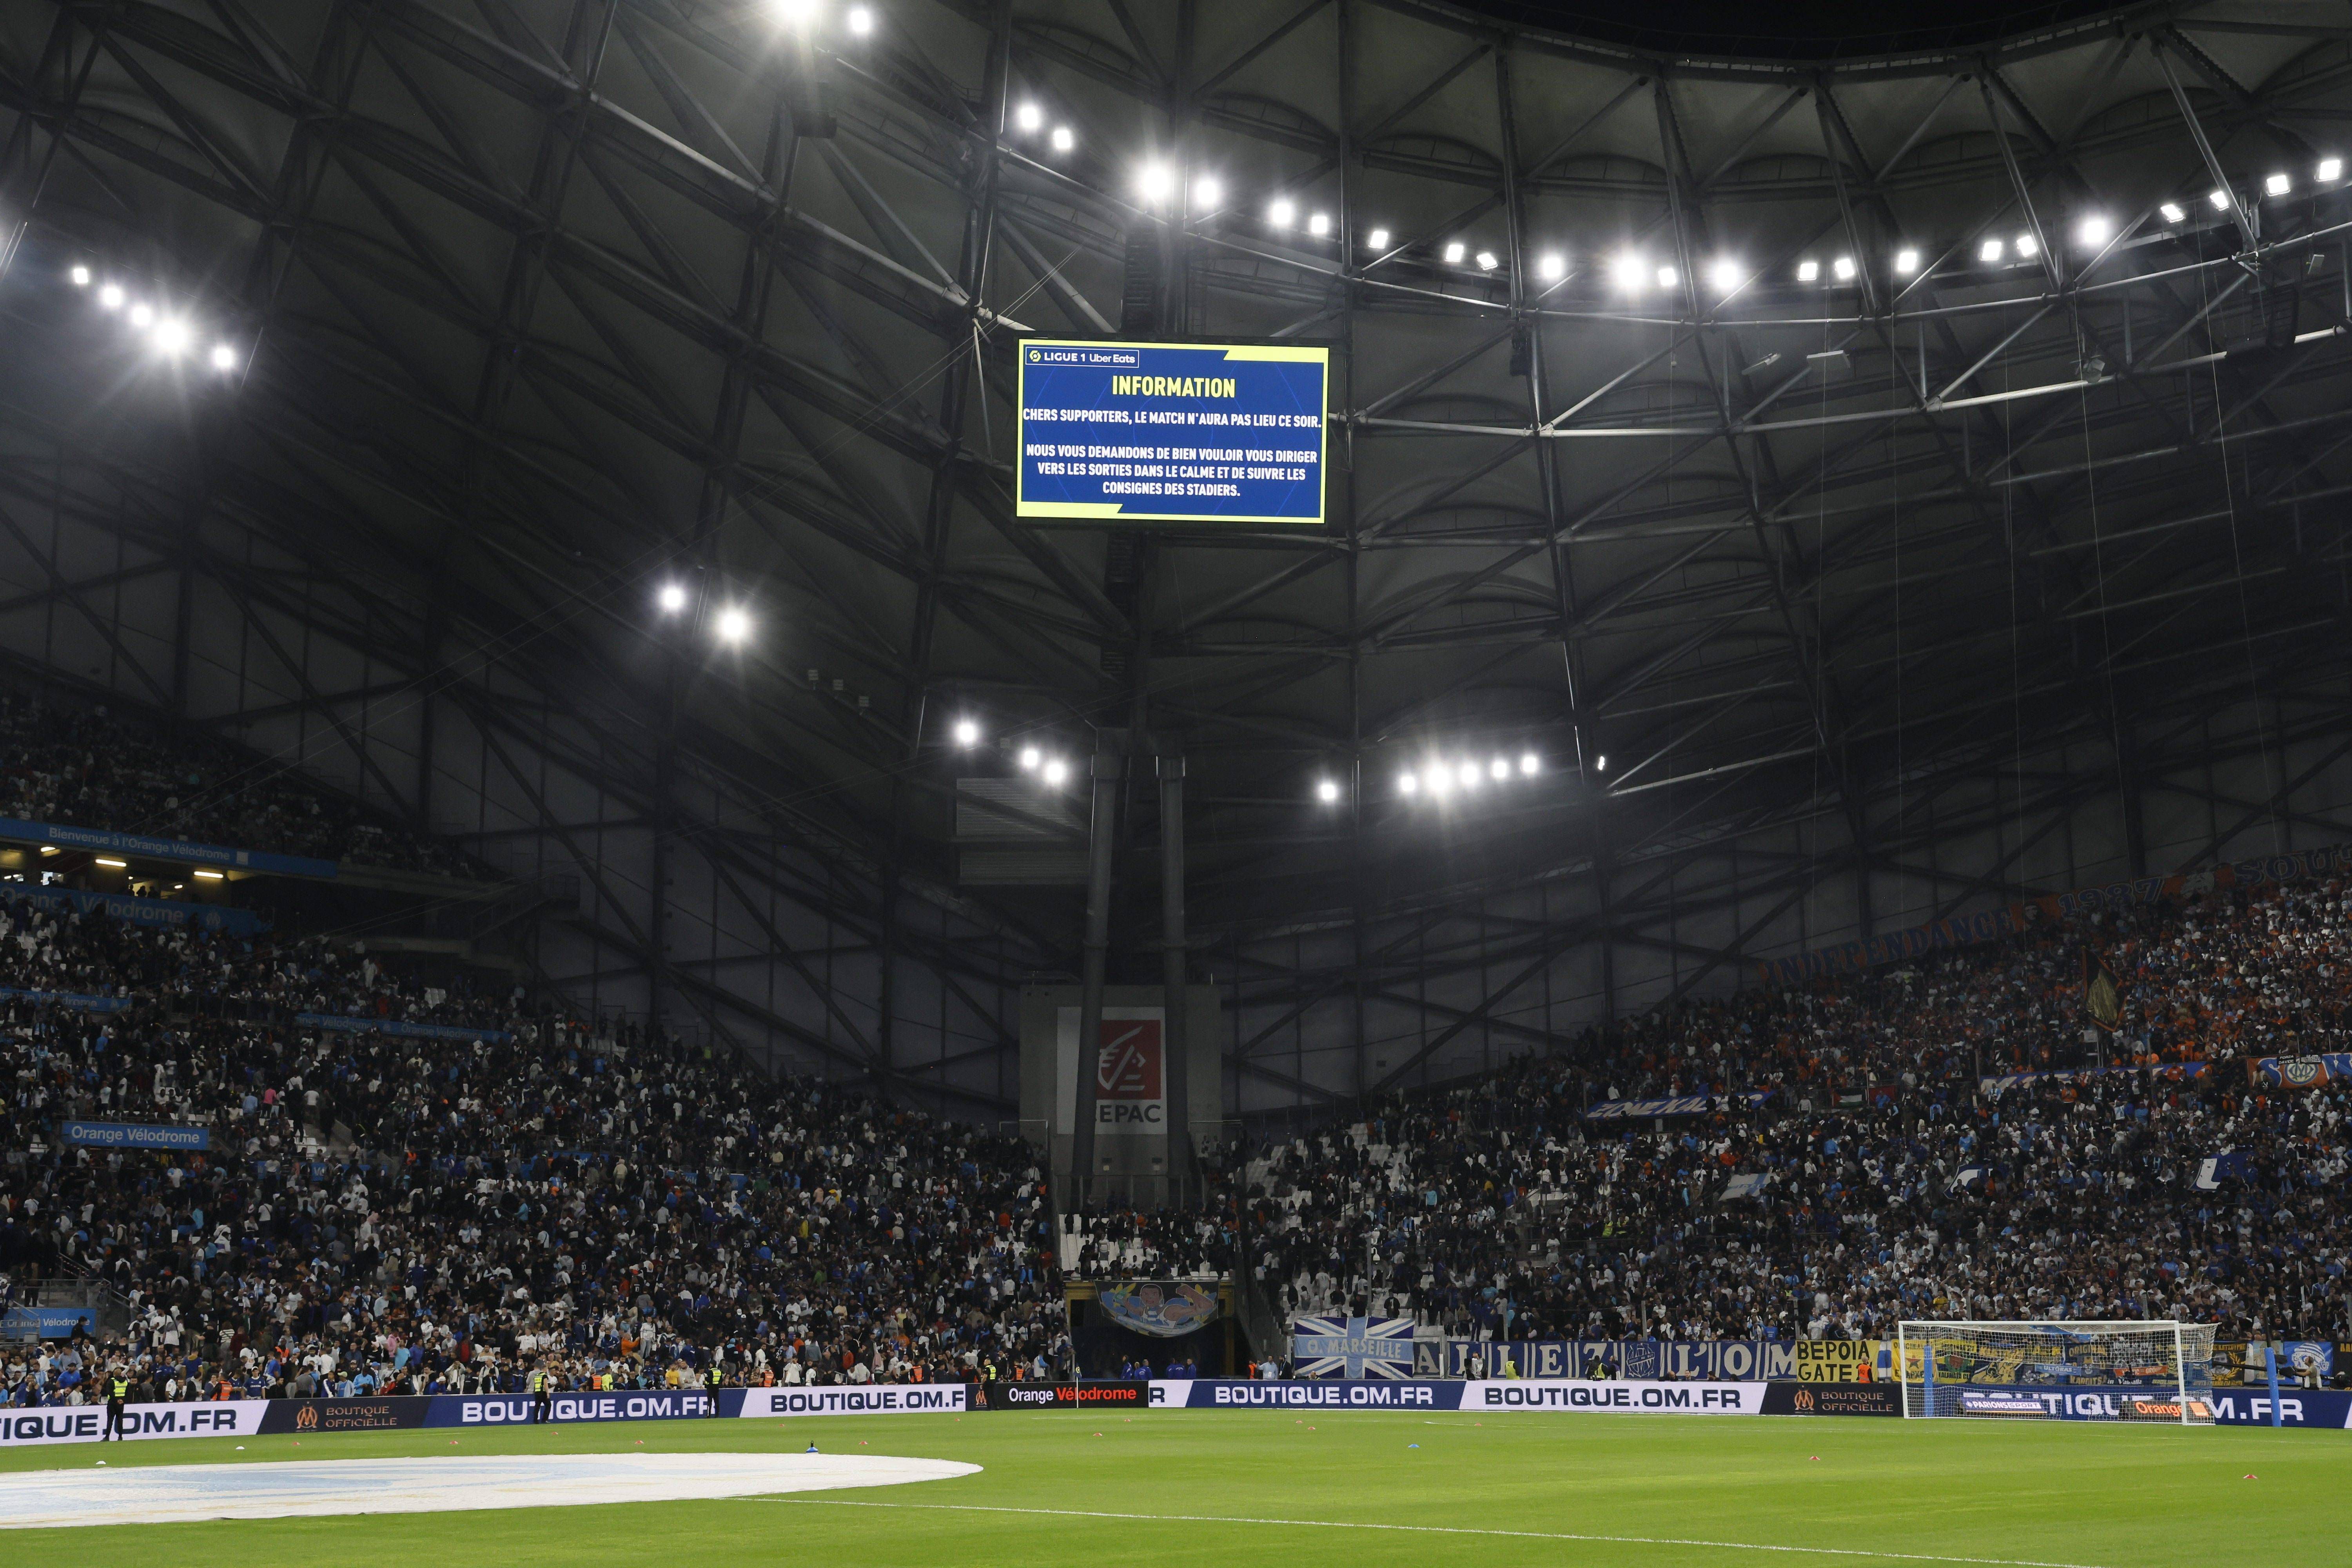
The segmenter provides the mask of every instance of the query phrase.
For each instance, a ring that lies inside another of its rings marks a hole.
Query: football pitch
[[[163,1563],[455,1568],[457,1564],[784,1563],[956,1568],[990,1564],[1604,1564],[1644,1568],[1904,1563],[2078,1568],[2210,1568],[2218,1562],[2328,1565],[2346,1562],[2352,1435],[2325,1431],[1980,1422],[1532,1415],[1166,1411],[716,1421],[262,1437],[59,1447],[0,1452],[0,1472],[107,1468],[129,1488],[137,1467],[420,1458],[462,1467],[469,1457],[614,1454],[797,1456],[814,1440],[825,1454],[946,1460],[982,1468],[950,1479],[771,1497],[5,1531],[0,1547],[13,1563],[90,1568]]]

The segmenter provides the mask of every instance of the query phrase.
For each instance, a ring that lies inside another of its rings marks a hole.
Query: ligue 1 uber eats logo
[[[1097,1118],[1102,1126],[1161,1125],[1164,1121],[1162,1022],[1159,1019],[1108,1021],[1102,1021],[1097,1081]]]

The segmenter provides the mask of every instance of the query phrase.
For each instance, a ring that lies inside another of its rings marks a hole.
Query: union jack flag
[[[1293,1360],[1295,1372],[1300,1376],[1355,1379],[1406,1379],[1413,1375],[1413,1321],[1408,1318],[1331,1317],[1302,1316],[1294,1320]]]

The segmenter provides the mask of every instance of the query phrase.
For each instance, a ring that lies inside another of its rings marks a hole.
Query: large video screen
[[[1326,515],[1325,456],[1328,349],[1318,346],[1179,344],[1030,339],[1020,345],[1018,518],[1102,522],[1323,524]]]

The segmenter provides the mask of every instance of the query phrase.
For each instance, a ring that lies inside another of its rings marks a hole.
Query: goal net
[[[2167,1321],[1905,1321],[1898,1325],[1896,1365],[1908,1416],[1968,1416],[2211,1424],[2211,1363],[2214,1326]]]

